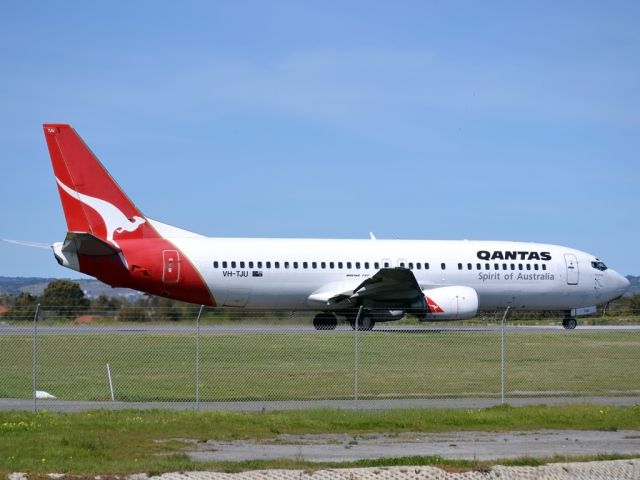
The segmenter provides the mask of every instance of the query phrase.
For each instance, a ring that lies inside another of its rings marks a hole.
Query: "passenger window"
[[[522,264],[518,264],[518,268],[519,270],[523,270],[523,266]]]
[[[445,263],[441,263],[441,270],[445,270],[446,269],[446,265]]]
[[[346,262],[346,267],[347,269],[351,269],[352,267],[352,263],[350,262]]]
[[[280,265],[278,261],[277,261],[275,262],[274,263],[274,268],[279,269],[280,267]]]
[[[526,268],[527,270],[531,270],[531,266],[530,264],[526,264]]]
[[[416,262],[416,267],[419,271],[421,268],[421,263],[419,262],[417,264]]]
[[[360,269],[360,262],[355,262],[355,267],[356,269]]]
[[[507,270],[507,264],[503,263],[502,265],[502,269],[505,270]]]
[[[333,269],[335,265],[334,262],[329,262],[329,265],[330,269]]]
[[[463,266],[462,267],[462,263],[458,263],[458,269],[461,270],[462,270]]]
[[[271,268],[271,263],[270,261],[266,261],[266,268],[269,269]]]
[[[240,261],[239,264],[240,264],[240,268],[244,269],[245,267],[245,263],[244,261]]]
[[[312,262],[312,269],[317,269],[317,262]]]
[[[515,270],[515,264],[510,264],[510,266],[511,270]]]
[[[534,264],[534,270],[537,270],[535,271],[539,270],[539,266],[538,264]]]
[[[379,266],[379,262],[374,262],[374,267],[376,270],[380,268]]]
[[[308,267],[308,262],[304,261],[306,262],[303,262],[303,269],[307,269]]]
[[[290,262],[286,261],[284,263],[284,268],[287,269],[289,268],[289,263]]]
[[[293,267],[294,269],[298,269],[298,262],[296,261],[297,262],[293,262]]]
[[[467,269],[470,270],[472,270],[473,266],[471,263],[468,263],[467,265]]]
[[[402,268],[405,268],[405,264],[404,262],[400,262],[399,266]]]
[[[324,269],[326,268],[326,262],[321,262],[321,268]]]
[[[546,266],[547,268],[546,264],[543,264],[542,266],[542,270],[546,270],[547,269]]]
[[[389,263],[388,262],[384,262],[384,268],[388,268],[389,267]]]
[[[217,269],[218,267],[219,269],[219,265],[218,261],[214,261],[213,263],[213,267]]]
[[[499,270],[500,267],[499,264],[495,263],[497,264],[494,264],[494,270]]]
[[[365,262],[364,264],[364,268],[368,270],[370,267],[369,262]]]
[[[430,266],[428,262],[426,262],[425,265],[424,269],[425,268],[427,271],[430,267]]]
[[[249,261],[248,263],[248,267],[250,268],[254,268],[254,263],[253,261]]]
[[[231,268],[236,268],[236,261],[231,261]]]
[[[477,270],[481,270],[481,265],[482,264],[478,263],[476,265]]]
[[[490,270],[490,265],[491,264],[487,263],[485,265],[485,270]]]
[[[257,268],[262,268],[262,261],[258,261],[257,264]]]

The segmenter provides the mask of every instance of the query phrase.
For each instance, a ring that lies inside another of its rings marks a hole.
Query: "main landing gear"
[[[363,313],[358,323],[358,330],[363,331],[372,331],[375,325],[375,320],[369,315]],[[350,318],[349,321],[352,329],[354,330],[356,329],[355,318]]]
[[[323,312],[316,315],[313,320],[313,325],[316,330],[334,330],[337,325],[337,320],[336,316],[332,313],[328,312]]]
[[[562,324],[565,329],[571,330],[576,328],[577,324],[577,322],[575,318],[570,317],[566,317],[565,319],[564,317]]]

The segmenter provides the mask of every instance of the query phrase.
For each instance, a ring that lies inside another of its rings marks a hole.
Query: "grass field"
[[[0,477],[10,472],[45,473],[52,472],[85,475],[101,475],[212,469],[231,471],[262,468],[294,468],[311,469],[335,467],[395,465],[434,465],[470,469],[493,464],[488,462],[454,461],[436,457],[412,457],[342,463],[315,463],[293,460],[200,463],[192,461],[184,454],[186,450],[193,447],[192,441],[250,439],[265,441],[281,434],[305,434],[340,433],[355,435],[374,432],[446,432],[467,430],[484,431],[517,431],[537,429],[586,429],[593,430],[640,429],[640,407],[601,407],[580,405],[546,407],[542,406],[512,408],[504,406],[478,410],[437,409],[390,410],[382,412],[323,410],[257,413],[174,411],[156,410],[92,411],[69,414],[0,412]],[[503,464],[541,464],[546,460],[526,458],[499,462]],[[559,457],[550,460],[561,461],[567,458]]]
[[[203,335],[200,339],[200,393],[202,401],[346,399],[354,396],[354,336],[344,332],[292,333],[256,333]],[[195,396],[195,375],[196,340],[193,334],[157,334],[141,333],[125,335],[47,335],[38,337],[38,389],[47,391],[61,399],[86,400],[105,400],[110,398],[105,364],[111,364],[116,398],[123,401],[193,401]],[[358,386],[360,398],[498,397],[500,392],[500,336],[496,333],[468,332],[396,333],[364,332],[359,336]],[[559,331],[555,333],[509,333],[506,338],[506,391],[508,398],[519,395],[564,396],[618,395],[640,395],[640,332]],[[26,335],[0,337],[0,398],[30,398],[32,394],[32,338]]]

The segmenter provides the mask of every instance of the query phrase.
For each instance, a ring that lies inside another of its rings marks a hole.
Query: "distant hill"
[[[629,275],[626,277],[631,283],[630,289],[626,292],[626,296],[629,296],[636,295],[640,294],[640,276],[633,276]]]
[[[28,277],[4,277],[0,276],[0,294],[10,294],[17,295],[23,292],[36,296],[41,295],[46,287],[52,281],[56,278]],[[141,298],[144,295],[139,291],[123,288],[113,288],[97,280],[91,279],[70,279],[78,284],[88,298],[95,298],[101,295],[123,298],[134,300]]]

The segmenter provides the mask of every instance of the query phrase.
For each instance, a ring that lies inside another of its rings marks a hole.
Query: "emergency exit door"
[[[577,285],[579,281],[579,270],[577,258],[574,254],[565,254],[564,257],[565,257],[567,276],[567,284],[572,285]]]
[[[180,276],[180,261],[179,254],[177,250],[163,250],[163,283],[178,283]]]

